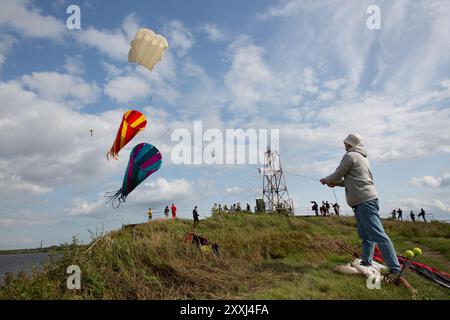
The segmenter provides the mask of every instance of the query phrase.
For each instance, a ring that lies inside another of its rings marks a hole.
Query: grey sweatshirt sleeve
[[[345,187],[344,180],[342,179],[336,183],[335,182],[335,186],[344,187]]]
[[[333,173],[325,178],[327,181],[335,184],[341,186],[341,183],[343,183],[343,178],[352,167],[354,163],[353,159],[349,154],[345,154],[339,166],[334,173]]]

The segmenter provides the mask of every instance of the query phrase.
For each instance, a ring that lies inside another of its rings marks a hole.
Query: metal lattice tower
[[[280,157],[278,152],[270,150],[270,148],[265,152],[264,167],[259,170],[263,177],[263,199],[266,205],[267,212],[284,212],[290,215],[294,215],[293,201],[290,199],[280,160]]]

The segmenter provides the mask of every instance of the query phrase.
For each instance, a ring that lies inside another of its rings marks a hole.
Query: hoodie
[[[325,178],[327,181],[336,185],[339,186],[345,187],[346,197],[347,202],[350,207],[353,207],[364,202],[378,198],[378,194],[374,185],[373,178],[370,168],[370,164],[367,158],[367,152],[363,145],[359,144],[349,149],[342,159],[340,164],[334,173]]]

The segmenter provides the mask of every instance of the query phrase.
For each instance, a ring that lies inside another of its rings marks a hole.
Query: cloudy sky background
[[[280,146],[283,164],[287,172],[319,178],[331,172],[338,164],[343,154],[342,139],[350,132],[361,133],[368,149],[380,198],[382,216],[401,205],[406,213],[423,207],[436,218],[448,219],[450,212],[450,19],[450,3],[444,0],[410,1],[205,1],[80,1],[82,31],[70,31],[65,28],[66,8],[74,1],[27,1],[1,0],[0,5],[0,240],[0,248],[36,247],[42,239],[46,245],[69,241],[75,235],[85,242],[89,239],[89,230],[119,228],[121,224],[143,222],[148,206],[160,212],[165,204],[177,203],[182,217],[191,217],[192,206],[198,205],[204,218],[214,202],[252,204],[261,191],[262,180],[256,165],[240,166],[175,165],[170,162],[171,132],[178,128],[193,130],[193,121],[202,120],[204,128],[280,129]],[[124,205],[115,210],[104,203],[104,193],[120,187],[129,152],[138,142],[150,142],[160,149],[165,160],[163,167],[131,194]],[[129,43],[139,27],[148,27],[167,37],[170,46],[163,60],[152,72],[127,62]],[[112,143],[124,111],[132,108],[142,110],[148,119],[148,127],[121,152],[120,160],[107,162],[105,155]],[[333,192],[313,181],[286,173],[290,193],[300,211],[312,200],[334,200]],[[381,30],[368,30],[366,8],[372,4],[380,5],[382,22]],[[336,191],[340,203],[345,201],[343,189]],[[352,214],[346,205],[343,212]]]

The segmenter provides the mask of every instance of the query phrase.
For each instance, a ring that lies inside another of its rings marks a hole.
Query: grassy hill
[[[212,241],[220,244],[221,257],[206,254],[182,240],[186,232],[192,231],[192,222],[188,220],[156,221],[129,229],[111,232],[101,239],[86,253],[87,247],[74,244],[63,247],[64,258],[46,267],[46,272],[10,278],[0,290],[0,298],[6,299],[226,299],[449,299],[450,291],[408,270],[406,277],[419,293],[414,297],[406,289],[383,283],[381,290],[368,290],[364,276],[342,276],[332,271],[336,265],[351,261],[352,257],[330,244],[337,239],[359,251],[359,240],[356,233],[355,222],[352,217],[311,217],[305,218],[268,215],[235,214],[215,216],[202,221],[196,232]],[[418,260],[444,271],[450,271],[450,225],[436,222],[426,224],[420,223],[385,221],[384,225],[399,253],[416,246],[421,247],[424,253]],[[82,271],[82,290],[68,290],[66,286],[66,267],[73,264],[78,265]]]

